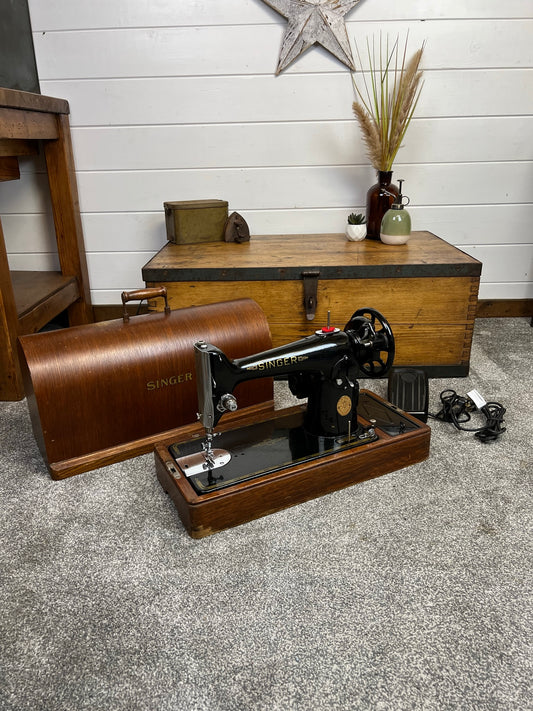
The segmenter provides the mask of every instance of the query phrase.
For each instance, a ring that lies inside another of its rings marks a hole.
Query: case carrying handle
[[[167,293],[166,287],[163,286],[159,287],[146,288],[122,293],[121,297],[124,308],[123,317],[124,322],[128,322],[130,317],[126,308],[126,302],[161,297],[165,299],[165,306],[164,310],[165,314],[170,314],[171,310],[168,304]]]

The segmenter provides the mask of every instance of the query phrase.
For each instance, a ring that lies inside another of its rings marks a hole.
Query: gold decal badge
[[[274,368],[281,368],[303,362],[310,357],[306,355],[299,355],[297,356],[284,356],[264,361],[246,366],[246,370],[268,370]]]
[[[186,372],[186,373],[174,375],[164,378],[148,381],[146,384],[146,390],[155,390],[170,386],[181,384],[192,380],[192,372]]]
[[[349,414],[352,408],[352,402],[349,396],[344,395],[339,398],[337,402],[337,411],[339,415],[344,417]]]

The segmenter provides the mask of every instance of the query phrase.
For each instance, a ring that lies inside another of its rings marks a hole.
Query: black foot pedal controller
[[[415,417],[426,424],[428,417],[428,402],[429,398],[427,373],[423,369],[404,367],[393,367],[389,373],[388,384],[388,401],[392,404]]]

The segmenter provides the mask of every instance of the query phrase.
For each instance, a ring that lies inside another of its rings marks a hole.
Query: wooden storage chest
[[[264,311],[271,329],[273,347],[301,338],[325,324],[330,310],[332,325],[343,328],[355,310],[362,307],[374,307],[390,322],[396,339],[396,366],[423,366],[431,377],[464,376],[468,374],[471,344],[481,269],[481,263],[433,234],[424,231],[413,233],[407,245],[387,246],[378,241],[349,242],[343,234],[255,236],[247,243],[218,243],[195,245],[168,244],[143,267],[143,278],[148,286],[165,285],[170,303],[174,308],[217,302],[232,298],[247,297],[254,299]]]

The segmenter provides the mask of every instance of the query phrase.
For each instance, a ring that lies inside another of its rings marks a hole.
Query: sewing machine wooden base
[[[404,413],[369,391],[362,390],[358,410],[359,423],[367,428],[371,416],[376,420],[375,430],[379,440],[360,445],[354,450],[344,449],[310,461],[301,462],[214,491],[198,494],[187,477],[182,473],[170,451],[176,444],[175,440],[155,445],[156,472],[163,489],[171,496],[183,524],[191,537],[200,538],[346,487],[408,466],[424,460],[429,456],[430,428],[410,415]],[[305,405],[278,411],[247,416],[239,423],[239,427],[274,421],[289,414],[303,412]],[[222,421],[218,429],[224,432],[235,428],[235,421],[225,426]],[[198,428],[191,436],[197,438],[203,438],[203,429]]]

